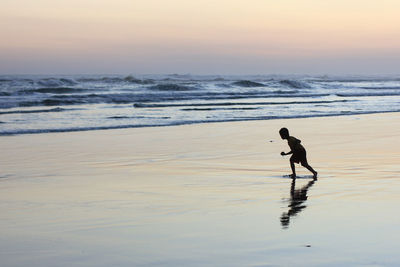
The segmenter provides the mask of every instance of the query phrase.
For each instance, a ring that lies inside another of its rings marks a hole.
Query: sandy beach
[[[280,120],[233,122],[97,131],[4,136],[0,140],[1,153],[0,160],[0,266],[19,266],[400,266],[400,256],[398,252],[400,216],[397,211],[400,192],[400,146],[398,140],[400,133],[400,113],[379,114]],[[310,179],[308,171],[297,164],[297,173],[300,177],[294,181],[284,176],[290,173],[289,158],[280,156],[280,151],[289,151],[286,141],[280,139],[278,132],[281,127],[288,127],[292,135],[300,139],[307,150],[309,163],[320,173],[317,181]]]

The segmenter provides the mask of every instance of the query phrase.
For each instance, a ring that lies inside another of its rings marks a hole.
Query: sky
[[[395,0],[186,0],[0,0],[0,74],[153,74],[176,73],[210,74],[400,74],[400,1]]]

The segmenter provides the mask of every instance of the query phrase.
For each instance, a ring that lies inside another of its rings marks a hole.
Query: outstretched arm
[[[281,152],[281,154],[282,156],[287,155],[293,154],[293,151],[291,151],[287,153],[283,152]]]

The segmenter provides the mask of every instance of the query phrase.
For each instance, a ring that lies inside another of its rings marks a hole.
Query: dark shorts
[[[306,150],[305,149],[301,149],[303,150],[294,151],[293,155],[291,156],[290,160],[298,164],[299,163],[303,164],[307,164]]]

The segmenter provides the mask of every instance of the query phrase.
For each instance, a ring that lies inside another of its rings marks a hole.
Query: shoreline
[[[241,122],[261,121],[280,120],[307,119],[318,118],[335,117],[354,116],[358,116],[379,114],[383,114],[400,113],[400,109],[399,111],[372,112],[368,112],[347,114],[332,114],[309,116],[285,117],[264,118],[244,119],[233,119],[231,120],[217,121],[185,122],[173,124],[165,125],[132,125],[110,126],[98,127],[78,128],[66,129],[42,129],[20,130],[20,132],[9,131],[7,132],[0,132],[0,136],[8,136],[29,135],[59,133],[87,132],[95,131],[114,130],[125,129],[148,128],[173,127],[189,125],[222,123]]]

